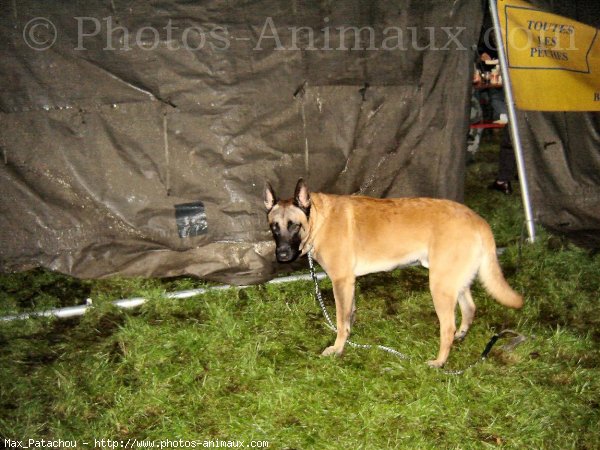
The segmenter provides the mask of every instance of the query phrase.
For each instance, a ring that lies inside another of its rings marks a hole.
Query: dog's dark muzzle
[[[276,255],[277,261],[281,263],[290,262],[294,261],[298,256],[300,252],[293,249],[289,246],[284,246],[276,248]]]

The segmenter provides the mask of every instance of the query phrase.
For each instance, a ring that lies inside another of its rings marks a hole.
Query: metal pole
[[[518,171],[521,194],[529,240],[532,244],[535,240],[535,229],[532,209],[530,199],[527,179],[521,141],[518,131],[518,122],[512,90],[508,67],[504,43],[502,38],[497,5],[495,0],[489,0],[490,13],[492,17],[502,77],[506,103],[508,110],[508,115],[512,141]]]
[[[28,319],[34,317],[45,317],[68,318],[80,316],[86,313],[87,310],[94,306],[89,298],[86,304],[77,306],[60,308],[42,311],[18,314],[0,317],[0,322]],[[208,292],[218,291],[236,288],[242,289],[250,286],[219,285],[205,288],[200,288],[163,294],[163,298],[174,299],[184,299],[204,294]],[[111,302],[118,308],[129,309],[137,307],[147,302],[147,299],[143,297],[133,297],[135,298],[119,299]],[[279,284],[300,281],[308,281],[312,279],[310,274],[302,274],[276,278],[269,281],[266,284]],[[328,277],[324,272],[320,272],[315,275],[320,280]]]

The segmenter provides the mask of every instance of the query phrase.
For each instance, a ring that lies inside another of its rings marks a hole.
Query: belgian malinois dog
[[[291,262],[310,251],[332,281],[336,307],[337,336],[334,344],[323,351],[323,355],[340,355],[349,336],[355,312],[355,277],[370,273],[390,270],[417,261],[429,270],[429,285],[440,326],[440,346],[437,358],[428,362],[431,367],[442,367],[447,360],[453,340],[464,338],[473,320],[476,309],[470,291],[470,285],[477,274],[489,293],[501,304],[513,308],[522,308],[523,298],[508,285],[504,278],[496,256],[496,247],[492,231],[486,221],[466,206],[449,200],[426,198],[377,199],[363,196],[332,195],[320,193],[310,193],[306,184],[301,178],[297,184],[293,199],[279,200],[270,184],[265,185],[264,203],[268,213],[269,225],[276,243],[276,257],[279,262]],[[462,317],[460,328],[456,331],[455,312],[457,301],[460,307]]]

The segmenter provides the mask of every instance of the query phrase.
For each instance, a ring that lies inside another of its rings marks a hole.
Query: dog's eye
[[[276,223],[275,223],[271,225],[271,231],[275,234],[279,234],[280,228],[279,230],[279,225]]]
[[[297,232],[300,228],[300,224],[289,221],[287,227],[289,232]]]

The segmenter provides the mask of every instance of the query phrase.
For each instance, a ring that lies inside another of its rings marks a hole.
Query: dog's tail
[[[491,229],[489,232],[482,236],[483,242],[483,255],[479,271],[479,278],[490,295],[501,304],[508,307],[518,309],[523,306],[523,297],[512,289],[506,281],[502,273],[496,254],[496,247]]]

